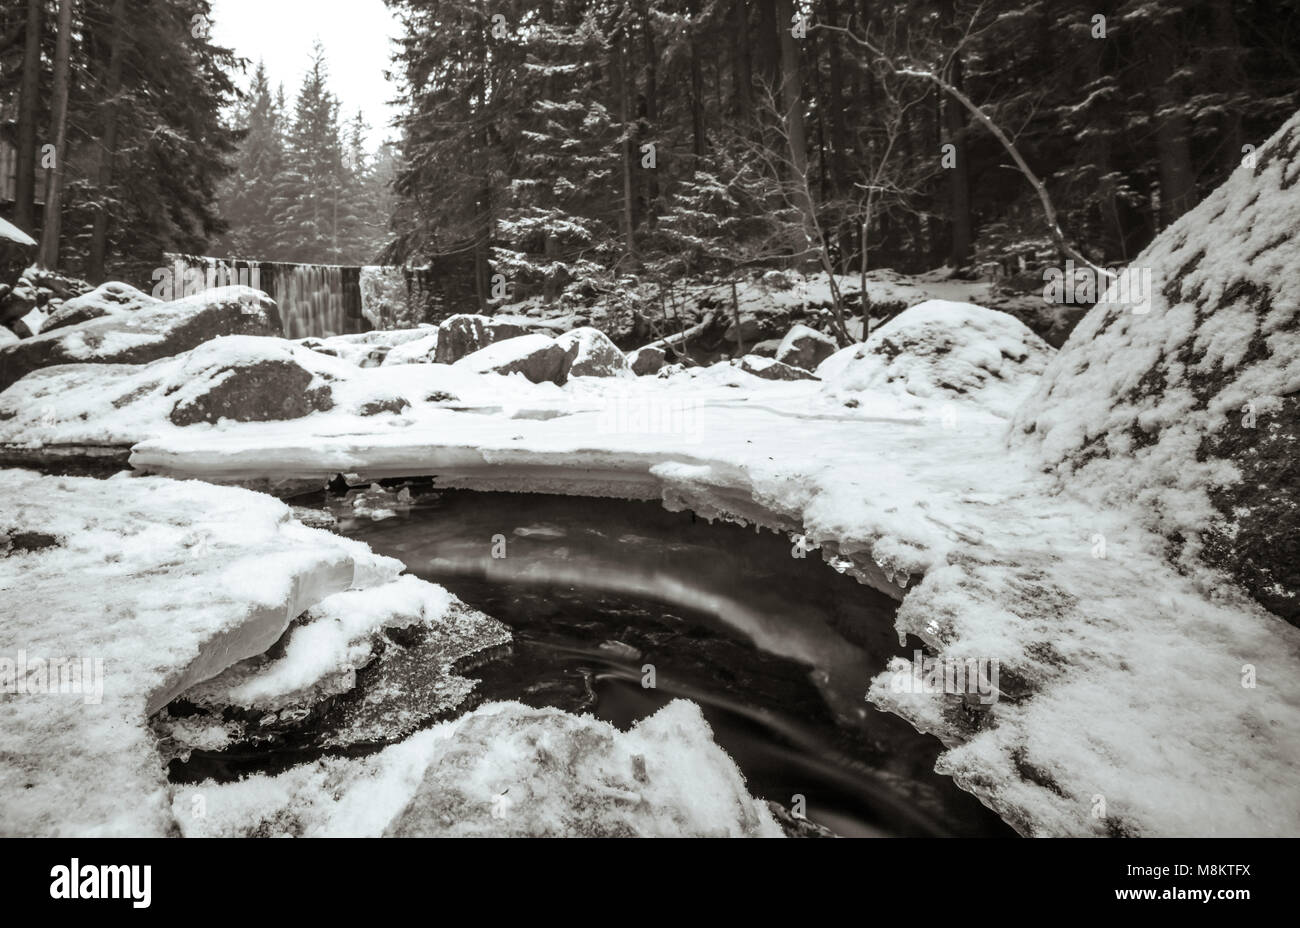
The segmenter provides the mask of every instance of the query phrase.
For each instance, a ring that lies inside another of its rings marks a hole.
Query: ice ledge
[[[299,612],[327,595],[388,580],[402,570],[400,562],[372,554],[366,546],[294,522],[285,504],[244,490],[157,478],[100,480],[41,476],[28,471],[0,470],[0,532],[6,536],[7,555],[0,558],[0,659],[7,660],[6,697],[0,701],[0,743],[6,744],[6,763],[0,767],[0,834],[45,836],[160,835],[175,833],[164,770],[145,720],[180,691],[271,645]],[[50,661],[67,661],[79,671],[51,680]]]

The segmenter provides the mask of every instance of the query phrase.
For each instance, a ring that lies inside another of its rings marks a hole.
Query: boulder
[[[23,272],[36,258],[38,249],[36,240],[8,221],[0,218],[0,283],[12,286],[17,283]]]
[[[816,376],[804,370],[788,365],[776,360],[755,355],[746,355],[733,363],[745,372],[766,380],[790,381],[805,380],[818,380]]]
[[[45,313],[39,308],[32,308],[23,317],[9,321],[9,325],[12,331],[21,339],[28,339],[40,333],[43,329],[47,320]]]
[[[376,396],[359,404],[356,409],[356,415],[367,417],[378,415],[382,413],[401,414],[411,406],[410,402],[405,397],[395,394],[389,394],[381,396]]]
[[[14,321],[23,317],[38,305],[38,296],[36,288],[25,278],[20,278],[13,285],[0,304],[0,324],[12,325]]]
[[[421,337],[398,345],[391,349],[383,360],[382,366],[393,366],[405,364],[421,364],[434,363],[440,336],[438,329],[433,329]]]
[[[518,337],[527,334],[525,326],[514,320],[505,321],[486,316],[470,314],[456,314],[440,323],[434,360],[439,363],[454,363],[484,348],[501,341]]]
[[[342,359],[362,368],[383,366],[391,352],[395,349],[415,341],[436,337],[437,328],[433,326],[422,326],[417,328],[377,330],[318,338],[303,338],[298,343],[321,354]],[[431,351],[433,342],[429,342],[427,350]]]
[[[19,341],[19,337],[8,328],[4,326],[0,326],[0,348]]]
[[[566,368],[561,382],[569,377],[585,376],[602,377],[632,377],[632,371],[622,351],[601,331],[592,327],[581,327],[558,337],[555,342],[566,352]]]
[[[186,426],[201,422],[214,423],[221,419],[243,422],[296,419],[316,411],[333,408],[329,372],[309,369],[312,360],[309,352],[278,339],[247,336],[228,336],[208,341],[192,351],[173,380],[173,390],[180,394],[169,416],[173,425]]]
[[[494,373],[503,374],[520,373],[532,383],[552,382],[558,384],[564,384],[569,360],[568,352],[555,340],[539,334],[531,334],[503,340],[473,353],[457,362],[458,367],[479,373]]]
[[[281,323],[274,301],[263,292],[245,287],[226,287],[131,312],[111,314],[30,338],[0,349],[0,391],[30,372],[50,365],[77,363],[143,363],[184,352],[221,335],[281,335]]]
[[[754,344],[750,348],[748,353],[760,356],[760,357],[775,358],[782,343],[782,339],[765,339]]]
[[[661,347],[653,345],[648,345],[629,353],[626,357],[629,367],[633,374],[640,376],[650,375],[658,373],[667,362],[667,352]]]
[[[1267,610],[1300,627],[1300,307],[1294,288],[1300,276],[1300,236],[1293,234],[1300,203],[1300,114],[1295,115],[1203,202],[1166,229],[1129,265],[1127,278],[1086,314],[1013,420],[1012,441],[1037,453],[1044,468],[1057,475],[1063,489],[1095,488],[1110,499],[1128,503],[1168,540],[1170,557],[1187,572],[1224,571]]]
[[[806,325],[796,323],[781,341],[774,355],[775,359],[785,364],[811,372],[816,370],[822,361],[838,350],[838,346],[834,339]]]
[[[134,311],[159,305],[161,301],[127,284],[119,282],[108,282],[90,292],[65,300],[59,308],[52,313],[41,331],[45,332],[77,324],[105,316]]]
[[[944,403],[955,401],[1002,418],[1010,418],[1028,393],[1034,389],[1054,350],[1019,320],[1003,312],[965,303],[931,300],[909,308],[873,332],[866,342],[846,347],[824,360],[815,371],[826,384],[824,390],[840,399],[853,399],[865,394],[892,393],[899,397]]]

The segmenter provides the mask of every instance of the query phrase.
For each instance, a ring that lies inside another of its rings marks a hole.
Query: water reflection
[[[679,695],[699,702],[719,742],[737,760],[755,793],[789,805],[795,793],[806,797],[809,818],[845,835],[1011,834],[1007,827],[974,799],[932,771],[939,743],[865,702],[866,684],[891,655],[905,653],[893,633],[894,601],[828,568],[814,551],[801,558],[785,537],[724,524],[711,525],[649,503],[505,493],[419,492],[393,516],[373,520],[373,491],[366,504],[354,509],[357,491],[330,501],[343,532],[405,562],[411,572],[443,584],[470,604],[511,625],[517,638],[508,655],[473,668],[483,697],[589,711],[624,728]],[[643,687],[647,666],[654,666],[655,687]]]

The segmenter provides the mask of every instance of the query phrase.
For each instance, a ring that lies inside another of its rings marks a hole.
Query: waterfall
[[[274,293],[278,304],[286,338],[323,337],[349,332],[344,305],[342,268],[334,266],[293,265],[275,265]]]
[[[361,267],[263,262],[187,255],[167,254],[165,259],[176,267],[159,269],[171,280],[184,281],[162,298],[173,299],[216,286],[235,284],[249,285],[261,290],[276,300],[285,338],[325,337],[364,331],[376,323],[362,312]]]

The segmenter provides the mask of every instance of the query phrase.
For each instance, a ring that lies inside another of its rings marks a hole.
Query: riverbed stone
[[[539,334],[530,334],[501,341],[473,353],[457,362],[459,366],[480,373],[494,373],[503,374],[520,373],[533,383],[549,382],[563,385],[566,379],[569,356],[566,350],[555,340]]]
[[[50,365],[78,363],[143,363],[185,352],[215,337],[226,335],[281,335],[281,321],[274,301],[263,292],[245,287],[227,287],[127,313],[111,314],[28,338],[0,349],[0,391],[30,372]]]
[[[839,349],[836,342],[829,336],[806,325],[796,323],[781,341],[774,355],[776,360],[788,365],[810,372],[815,371],[820,363]]]
[[[781,381],[816,380],[819,379],[809,372],[773,359],[752,355],[746,355],[735,362],[740,369],[763,379]]]
[[[123,282],[107,282],[90,292],[66,300],[50,316],[41,331],[47,332],[110,315],[135,311],[156,306],[163,302]]]
[[[632,375],[632,371],[622,351],[599,329],[587,326],[573,330],[558,337],[556,341],[566,353],[566,363],[565,378],[580,376],[607,377],[623,377]]]
[[[437,363],[454,363],[492,344],[525,335],[528,330],[516,321],[505,321],[486,316],[473,314],[456,314],[443,321],[439,326],[434,358]]]
[[[308,369],[295,358],[285,343],[270,339],[241,338],[218,340],[194,350],[184,368],[182,394],[168,417],[174,425],[187,426],[201,422],[214,423],[222,419],[244,422],[296,419],[316,411],[326,411],[334,406],[328,379]]]
[[[667,362],[667,352],[661,347],[654,345],[649,345],[635,350],[627,355],[627,360],[632,373],[638,376],[644,376],[658,373]]]

